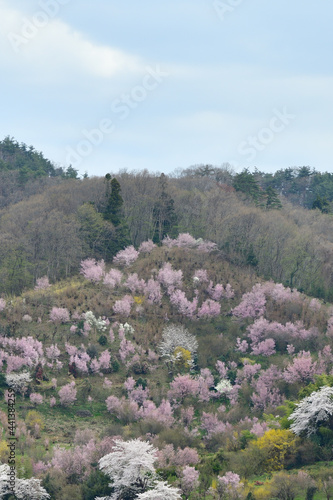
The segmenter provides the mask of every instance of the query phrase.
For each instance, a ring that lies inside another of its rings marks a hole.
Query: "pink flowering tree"
[[[169,400],[175,404],[182,403],[186,397],[191,396],[197,396],[199,389],[199,382],[191,377],[190,375],[179,375],[170,383],[170,389],[168,392],[168,396]]]
[[[134,246],[128,246],[123,250],[119,251],[116,255],[113,260],[114,263],[123,266],[129,266],[135,262],[139,256],[139,251],[135,250]]]
[[[51,286],[49,282],[49,280],[47,276],[44,276],[36,280],[35,290],[43,290],[47,289]]]
[[[59,390],[60,404],[63,406],[69,406],[73,404],[76,400],[77,391],[75,387],[75,382],[72,382],[64,386]]]
[[[156,246],[153,242],[153,241],[149,239],[149,240],[142,243],[141,244],[138,249],[139,253],[150,253]]]
[[[106,286],[110,288],[114,288],[122,283],[123,273],[119,270],[111,268],[106,274],[105,274],[103,282]]]
[[[31,393],[29,397],[32,404],[33,403],[34,405],[38,405],[43,403],[43,396],[41,394],[37,393]]]
[[[180,479],[182,493],[185,495],[186,499],[188,499],[191,493],[196,490],[199,486],[199,472],[195,468],[190,466],[186,466],[183,470]]]
[[[160,305],[162,300],[162,295],[161,286],[159,282],[154,280],[155,279],[149,279],[145,287],[144,292],[145,295],[149,304],[153,304]]]
[[[50,313],[50,320],[55,323],[59,324],[68,322],[70,319],[69,312],[67,308],[63,308],[53,307]]]
[[[130,314],[132,305],[134,301],[133,297],[129,295],[125,295],[121,300],[116,301],[113,307],[114,312],[119,315],[124,317],[128,317]]]
[[[102,279],[105,272],[105,265],[104,260],[98,261],[98,262],[94,259],[88,259],[81,261],[80,268],[81,266],[80,272],[84,277],[86,279],[94,283],[100,282]]]
[[[172,292],[176,288],[181,288],[182,285],[183,273],[181,270],[175,271],[172,267],[170,263],[164,263],[163,267],[159,271],[157,279],[159,283],[165,287],[168,291],[168,293]]]
[[[170,301],[178,310],[181,314],[191,319],[195,316],[195,313],[197,309],[198,303],[197,297],[192,300],[194,301],[189,301],[186,297],[185,292],[177,289],[170,294]]]
[[[306,384],[310,382],[313,382],[315,374],[320,373],[320,370],[316,362],[313,361],[310,352],[302,351],[294,358],[292,363],[288,364],[286,368],[283,373],[283,377],[286,382],[291,383],[299,382]]]
[[[241,318],[245,318],[250,317],[254,318],[262,316],[265,312],[266,308],[266,299],[265,294],[260,284],[256,284],[252,289],[252,291],[247,293],[243,295],[240,304],[232,310],[232,314],[237,317]]]
[[[209,299],[207,299],[201,306],[198,311],[198,317],[203,318],[215,317],[221,314],[221,305],[217,302],[213,300]]]

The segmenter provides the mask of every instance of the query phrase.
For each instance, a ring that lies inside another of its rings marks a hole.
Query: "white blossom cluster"
[[[14,391],[23,393],[28,385],[32,380],[31,376],[29,372],[25,371],[25,372],[18,373],[14,373],[6,374],[6,381],[7,385],[13,389],[14,389]]]
[[[41,481],[35,478],[27,479],[22,479],[16,478],[14,490],[15,490],[15,497],[19,500],[46,500],[50,498],[50,496],[47,492],[41,485]],[[0,498],[4,498],[12,492],[9,488],[9,477],[10,467],[6,464],[0,464]]]
[[[177,489],[169,486],[167,482],[157,480],[156,471],[154,465],[156,458],[157,449],[150,443],[139,439],[134,439],[125,442],[121,440],[116,440],[112,452],[106,455],[99,460],[99,466],[100,470],[109,476],[112,481],[111,485],[114,489],[114,493],[109,497],[99,497],[94,500],[115,500],[119,498],[124,498],[127,493],[129,493],[136,498],[143,500],[180,500],[181,497]]]
[[[328,420],[333,414],[333,387],[324,386],[318,391],[311,392],[311,395],[303,399],[297,406],[297,407],[287,419],[292,421],[290,428],[296,435],[306,434],[308,436],[315,433],[319,425]]]
[[[95,328],[98,332],[102,332],[106,331],[107,327],[107,324],[105,320],[104,320],[100,317],[97,319],[93,313],[92,311],[87,311],[84,316],[86,321],[89,325],[90,327]]]
[[[127,334],[132,334],[136,331],[134,329],[130,324],[126,322],[125,324],[119,324],[119,328],[124,330],[124,332],[127,336]]]
[[[227,379],[222,379],[215,387],[215,388],[220,394],[226,393],[231,391],[233,386],[232,386],[231,382]]]
[[[159,346],[158,345],[161,355],[170,361],[175,362],[177,358],[174,353],[177,347],[181,347],[186,350],[190,352],[192,357],[196,354],[198,347],[198,343],[195,336],[182,326],[170,325],[164,329],[162,337],[163,339]]]

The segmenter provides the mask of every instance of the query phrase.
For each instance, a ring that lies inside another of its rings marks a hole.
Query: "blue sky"
[[[333,3],[328,0],[194,0],[142,1],[86,0],[0,0],[0,20],[1,108],[0,139],[9,135],[42,151],[49,159],[66,168],[70,163],[82,173],[86,170],[89,175],[101,175],[121,169],[169,172],[201,163],[219,165],[228,162],[238,171],[245,167],[271,172],[292,166],[310,165],[320,171],[333,172],[333,111],[332,41]]]

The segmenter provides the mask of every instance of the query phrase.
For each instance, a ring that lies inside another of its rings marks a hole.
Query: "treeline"
[[[167,234],[174,239],[179,233],[189,232],[195,237],[215,241],[226,258],[240,266],[247,266],[263,278],[275,280],[325,299],[333,300],[333,221],[329,210],[307,210],[291,204],[283,194],[287,190],[288,182],[309,186],[320,186],[319,178],[330,180],[330,174],[315,173],[307,167],[280,171],[273,175],[245,170],[235,175],[228,163],[218,167],[200,165],[178,171],[168,176],[147,172],[119,172],[100,178],[77,179],[77,172],[54,169],[42,155],[8,138],[0,143],[1,175],[20,175],[20,165],[27,156],[32,156],[29,181],[20,185],[18,180],[10,182],[10,177],[1,179],[0,214],[0,293],[16,294],[34,285],[37,279],[46,274],[52,282],[78,271],[80,259],[91,257],[110,262],[117,251],[130,243],[137,247],[144,241],[151,239],[158,244]],[[44,172],[34,178],[32,172]]]
[[[59,184],[63,179],[78,178],[78,171],[72,167],[64,168],[56,165],[44,157],[43,153],[36,151],[33,146],[28,146],[24,143],[19,143],[13,138],[7,136],[0,143],[0,208],[4,207],[11,203],[17,202],[27,198],[31,195],[41,193],[47,187]]]

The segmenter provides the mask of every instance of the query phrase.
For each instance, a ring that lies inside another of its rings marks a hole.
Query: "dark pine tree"
[[[116,254],[119,250],[123,249],[130,244],[129,229],[125,220],[123,208],[124,201],[121,195],[121,188],[120,184],[116,178],[111,179],[111,175],[108,173],[105,177],[106,183],[106,195],[107,201],[103,215],[104,219],[112,223],[115,229],[115,237],[110,242],[108,246],[108,253],[107,257],[110,258]]]
[[[276,209],[278,210],[282,208],[282,204],[275,189],[271,186],[270,186],[266,189],[265,193],[267,197],[266,202],[266,208],[269,209]]]
[[[259,184],[254,175],[250,173],[248,169],[245,168],[241,173],[235,175],[233,182],[233,186],[236,191],[242,192],[254,201],[258,206],[262,203],[263,193],[259,185]]]
[[[167,177],[162,173],[159,179],[159,197],[154,207],[153,212],[154,227],[153,242],[159,244],[165,236],[176,237],[178,233],[177,224],[177,218],[174,206],[174,201],[168,193],[167,190]]]

